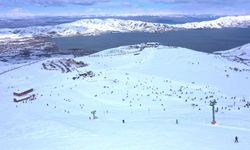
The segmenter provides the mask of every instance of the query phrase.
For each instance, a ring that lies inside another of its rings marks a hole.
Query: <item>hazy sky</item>
[[[0,17],[9,17],[32,16],[66,16],[89,15],[124,15],[158,15],[181,14],[186,14],[190,15],[197,14],[205,14],[228,15],[245,15],[250,14],[250,0],[0,0]]]

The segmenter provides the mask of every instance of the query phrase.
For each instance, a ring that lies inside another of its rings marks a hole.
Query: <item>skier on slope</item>
[[[235,138],[235,142],[233,143],[239,143],[237,135]]]

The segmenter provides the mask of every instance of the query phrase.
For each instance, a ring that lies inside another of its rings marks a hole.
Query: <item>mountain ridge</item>
[[[15,39],[29,37],[62,37],[83,35],[84,36],[91,35],[93,36],[109,32],[152,32],[164,32],[180,30],[197,29],[210,29],[233,28],[246,28],[250,27],[250,16],[230,16],[226,17],[222,17],[218,19],[210,21],[194,22],[182,24],[166,24],[147,22],[130,20],[112,19],[111,18],[107,19],[82,19],[74,22],[61,24],[57,25],[47,26],[36,26],[24,28],[8,29],[9,28],[0,29],[0,39],[6,38],[10,38]]]

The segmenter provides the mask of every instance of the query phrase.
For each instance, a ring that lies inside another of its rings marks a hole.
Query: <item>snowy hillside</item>
[[[0,39],[13,38],[15,39],[27,37],[35,37],[39,36],[52,37],[58,37],[82,35],[97,35],[108,32],[164,32],[183,29],[189,29],[212,28],[226,28],[235,27],[246,28],[250,26],[250,16],[235,16],[231,17],[223,17],[216,20],[209,21],[180,24],[173,25],[167,24],[152,23],[146,22],[129,20],[111,19],[85,19],[69,23],[51,26],[37,26],[24,28],[10,29],[0,29]]]
[[[143,32],[159,32],[168,31],[172,29],[173,28],[163,24],[150,23],[139,21],[126,20],[112,19],[84,19],[82,20],[76,21],[71,23],[67,23],[53,26],[35,27],[22,28],[14,29],[2,29],[0,30],[0,34],[1,38],[11,38],[26,37],[47,36],[51,37],[64,36],[88,35],[96,35],[107,32],[134,32],[138,31]]]
[[[192,29],[196,29],[213,28],[245,28],[250,27],[250,16],[229,16],[227,17],[222,17],[218,19],[210,21],[206,21],[198,22],[188,23],[176,25],[173,26],[177,28]]]
[[[175,150],[199,150],[203,149],[216,150],[222,149],[231,150],[249,150],[250,132],[249,112],[250,106],[250,67],[243,64],[228,60],[218,55],[202,53],[183,48],[162,46],[153,43],[112,48],[89,56],[75,58],[53,58],[15,68],[5,63],[0,63],[0,71],[4,68],[5,72],[0,72],[0,111],[0,144],[2,150],[15,150],[20,149],[35,150],[112,150],[164,150],[168,149]],[[216,125],[211,124],[212,115],[210,101],[217,100],[216,111]],[[239,136],[239,143],[234,143],[234,136]],[[230,69],[236,67],[242,70],[241,72]]]
[[[224,57],[230,60],[240,62],[250,66],[250,44],[246,44],[246,45],[241,46],[230,50],[224,51],[215,52],[215,54],[219,54]]]

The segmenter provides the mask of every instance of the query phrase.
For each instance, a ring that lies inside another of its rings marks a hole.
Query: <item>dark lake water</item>
[[[69,37],[55,38],[50,40],[55,41],[59,48],[63,50],[70,49],[80,49],[87,50],[100,51],[105,49],[117,47],[119,46],[135,44],[147,42],[158,42],[163,45],[184,47],[192,49],[199,51],[210,53],[215,51],[226,50],[248,43],[250,43],[250,28],[232,28],[228,29],[216,29],[194,30],[189,30],[177,31],[161,33],[146,33],[142,32],[124,33],[109,33],[103,34],[99,36],[87,36]]]

